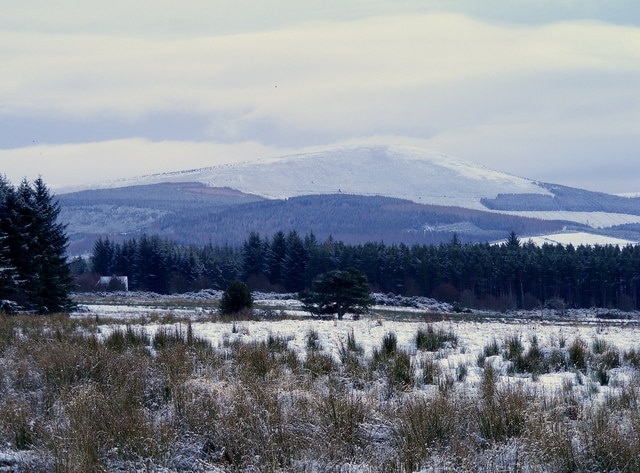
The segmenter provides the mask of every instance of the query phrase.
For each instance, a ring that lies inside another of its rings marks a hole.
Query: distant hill
[[[370,146],[366,147],[337,147],[311,153],[284,156],[279,158],[236,164],[229,164],[180,172],[149,175],[110,183],[110,187],[119,187],[167,182],[200,182],[212,187],[225,187],[271,199],[280,199],[299,196],[345,193],[354,195],[395,197],[425,204],[456,206],[484,210],[481,199],[494,198],[503,193],[553,195],[550,191],[536,182],[496,171],[442,154],[415,148],[396,146]]]
[[[554,184],[541,183],[540,186],[548,190],[551,195],[533,194],[509,194],[501,193],[494,198],[481,198],[482,205],[490,210],[545,211],[603,212],[634,215],[640,215],[640,198],[623,197],[599,192],[595,192]]]
[[[492,241],[502,239],[512,230],[522,237],[573,231],[640,241],[640,199],[591,192],[553,184],[540,183],[498,172],[440,154],[410,148],[377,146],[373,147],[333,148],[323,151],[256,162],[145,176],[111,183],[101,188],[58,195],[62,208],[61,219],[68,224],[71,255],[89,251],[97,237],[106,236],[116,240],[143,234],[158,234],[185,244],[240,244],[252,230],[267,236],[279,230],[296,230],[300,233],[314,232],[319,239],[330,236],[351,243],[374,241],[416,243],[438,243],[450,240],[454,232],[463,241]]]

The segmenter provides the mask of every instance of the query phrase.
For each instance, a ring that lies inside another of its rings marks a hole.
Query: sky
[[[522,177],[611,193],[640,192],[640,8],[635,0],[254,0],[115,0],[96,2],[92,0],[0,0],[0,172],[14,182],[40,176],[56,191],[126,177],[277,156],[347,144],[401,144],[436,151]]]

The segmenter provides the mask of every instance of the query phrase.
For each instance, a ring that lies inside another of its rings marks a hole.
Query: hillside
[[[410,148],[377,146],[372,147],[332,148],[324,151],[242,164],[219,166],[166,174],[156,174],[106,184],[101,188],[59,195],[63,221],[67,223],[71,240],[70,253],[75,254],[89,251],[97,236],[109,236],[116,240],[145,233],[156,234],[184,243],[240,244],[252,230],[267,235],[279,230],[294,229],[302,233],[313,232],[320,238],[329,236],[349,242],[376,241],[414,243],[437,243],[450,240],[454,232],[464,241],[492,241],[502,239],[512,230],[524,238],[566,232],[583,232],[591,235],[640,241],[640,199],[601,194],[554,184],[540,183],[498,172],[440,154]]]
[[[200,182],[212,187],[225,187],[271,199],[280,199],[298,196],[342,193],[355,195],[392,197],[414,201],[418,203],[484,209],[480,199],[492,199],[502,193],[552,195],[549,190],[533,181],[490,170],[486,168],[442,154],[414,148],[395,146],[373,146],[369,147],[338,147],[320,151],[246,163],[224,165],[175,173],[158,174],[118,181],[109,185],[119,187],[166,182]]]

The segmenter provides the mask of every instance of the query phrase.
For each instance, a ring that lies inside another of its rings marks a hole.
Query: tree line
[[[65,311],[72,305],[68,295],[73,282],[67,260],[66,250],[68,241],[65,231],[65,226],[57,221],[60,211],[60,207],[41,178],[31,182],[24,180],[16,188],[5,178],[0,176],[0,298],[3,302],[0,311],[10,311],[12,306],[16,304],[23,309],[44,313]]]
[[[224,289],[232,280],[242,280],[253,290],[291,292],[299,292],[309,288],[318,276],[334,270],[357,269],[365,274],[373,291],[394,293],[409,296],[427,296],[469,307],[505,310],[512,308],[532,309],[552,304],[568,307],[599,307],[629,310],[640,308],[640,245],[622,247],[607,245],[582,246],[522,243],[513,231],[504,245],[461,243],[455,235],[449,243],[436,245],[385,244],[380,242],[351,245],[329,238],[320,242],[312,233],[302,237],[295,230],[285,233],[280,231],[267,238],[253,231],[240,247],[214,246],[181,246],[169,240],[146,236],[117,243],[102,238],[95,243],[92,259],[93,271],[103,275],[129,275],[131,289],[148,290],[162,293],[179,292],[209,288]]]

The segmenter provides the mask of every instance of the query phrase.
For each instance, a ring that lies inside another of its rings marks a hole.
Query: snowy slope
[[[546,243],[554,245],[559,244],[566,245],[571,244],[575,246],[583,245],[587,246],[600,245],[616,245],[622,247],[630,244],[633,245],[638,244],[638,242],[629,240],[584,232],[568,232],[564,233],[560,233],[533,237],[526,239],[531,241],[536,245],[541,246]]]
[[[601,229],[621,225],[640,223],[640,215],[633,215],[617,213],[599,212],[551,211],[496,211],[500,213],[544,220],[560,220],[574,222],[582,224],[592,228]]]
[[[215,187],[227,187],[269,198],[285,198],[302,195],[342,193],[364,195],[378,195],[407,199],[420,203],[485,209],[480,203],[481,198],[494,198],[500,193],[527,193],[550,195],[549,191],[532,181],[492,170],[442,154],[408,147],[392,146],[371,146],[367,147],[335,147],[320,151],[240,164],[232,164],[174,173],[160,174],[119,181],[115,185],[120,186],[158,183],[163,182],[200,182]]]
[[[529,217],[542,220],[553,220],[576,223],[578,227],[589,227],[602,230],[591,234],[577,234],[576,231],[589,231],[581,228],[569,228],[573,237],[562,236],[563,241],[569,238],[576,245],[584,242],[606,244],[611,242],[610,238],[620,238],[623,242],[640,240],[637,226],[640,222],[640,211],[632,203],[625,205],[610,196],[557,185],[540,183],[493,170],[443,154],[405,146],[374,145],[330,147],[311,152],[261,160],[131,178],[105,183],[99,187],[119,188],[164,183],[199,182],[213,188],[227,188],[269,199],[279,199],[310,195],[347,194],[365,196],[383,196],[409,200],[417,203],[466,208]],[[447,229],[454,233],[473,224],[464,218]],[[545,241],[555,241],[553,235]],[[629,227],[616,230],[615,226]]]

